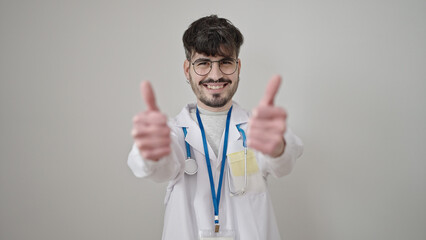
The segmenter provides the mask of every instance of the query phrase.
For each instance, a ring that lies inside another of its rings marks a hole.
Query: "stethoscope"
[[[242,124],[236,125],[236,126],[241,135],[243,139],[244,155],[244,186],[240,190],[234,191],[232,189],[231,185],[230,180],[228,182],[228,186],[231,196],[235,196],[242,195],[245,193],[247,186],[247,152],[246,135],[244,131],[240,126]],[[198,165],[196,161],[196,160],[191,157],[190,145],[185,141],[186,148],[187,158],[185,161],[185,168],[184,172],[189,175],[193,175],[197,173],[198,171]],[[187,132],[186,128],[182,126],[182,129],[184,133],[185,138],[186,138]],[[231,179],[230,173],[230,169],[229,167],[227,171],[228,179],[230,179]]]

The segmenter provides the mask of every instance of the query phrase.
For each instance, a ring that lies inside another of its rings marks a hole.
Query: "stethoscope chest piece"
[[[189,175],[195,175],[193,174],[197,173],[198,169],[198,164],[197,166],[196,160],[192,159],[193,158],[189,158],[185,160],[185,173]]]

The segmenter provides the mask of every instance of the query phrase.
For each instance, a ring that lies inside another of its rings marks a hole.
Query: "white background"
[[[192,21],[213,13],[231,20],[244,34],[245,42],[241,50],[242,67],[240,87],[234,99],[247,109],[253,108],[261,98],[267,82],[274,73],[282,74],[284,82],[275,102],[289,111],[289,125],[305,142],[305,151],[291,175],[269,182],[281,235],[288,240],[318,240],[399,239],[426,240],[426,1],[336,1],[298,0],[294,1],[61,1],[10,1],[0,0],[0,108],[0,240],[91,239],[161,239],[165,185],[135,178],[125,164],[132,142],[130,132],[132,115],[144,109],[138,85],[143,79],[152,81],[160,108],[170,117],[176,115],[187,102],[196,101],[182,71],[184,56],[181,36]]]

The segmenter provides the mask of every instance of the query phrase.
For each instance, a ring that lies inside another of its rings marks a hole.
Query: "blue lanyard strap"
[[[187,154],[187,159],[191,158],[190,148],[189,144],[185,141],[186,148]],[[184,133],[185,138],[186,138],[187,132],[186,128],[184,127],[182,127],[182,129]]]
[[[219,181],[218,186],[217,195],[214,187],[214,183],[211,165],[210,161],[209,154],[205,132],[200,116],[198,108],[196,110],[196,114],[202,136],[205,155],[206,163],[208,170],[209,177],[211,190],[214,209],[215,217],[215,224],[219,223],[218,217],[219,213],[219,206],[221,193],[223,176],[225,165],[227,149],[228,141],[228,137],[230,120],[232,109],[232,105],[228,112],[227,116],[224,141],[222,158],[221,169]]]

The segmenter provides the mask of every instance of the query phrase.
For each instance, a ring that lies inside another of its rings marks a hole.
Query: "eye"
[[[229,59],[225,59],[221,61],[221,64],[224,65],[231,65],[235,62],[234,61]]]
[[[198,61],[194,64],[197,66],[207,66],[211,63],[208,61]]]

